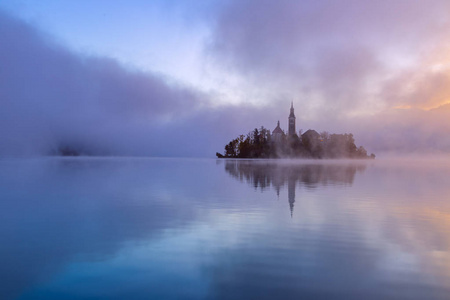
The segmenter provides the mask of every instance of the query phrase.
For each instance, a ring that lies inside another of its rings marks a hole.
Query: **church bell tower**
[[[289,122],[288,130],[288,134],[289,136],[293,136],[296,132],[295,126],[295,122],[296,118],[294,114],[293,102],[291,102],[290,114],[288,118]]]

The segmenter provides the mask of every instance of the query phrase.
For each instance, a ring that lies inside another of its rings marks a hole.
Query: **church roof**
[[[311,137],[314,138],[319,138],[320,136],[318,132],[317,134],[317,131],[309,129],[310,130],[307,130],[304,134],[303,132],[302,137],[305,136]]]
[[[273,130],[272,134],[278,134],[278,133],[282,134],[284,133],[280,127],[280,123],[278,120],[277,127]]]

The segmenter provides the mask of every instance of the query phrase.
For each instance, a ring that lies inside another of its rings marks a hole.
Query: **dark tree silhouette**
[[[282,157],[314,158],[318,159],[325,158],[375,158],[375,154],[368,155],[366,150],[363,146],[357,147],[353,136],[353,134],[330,134],[325,131],[320,134],[313,130],[308,130],[299,137],[296,133],[287,137],[284,133],[274,140],[269,130],[261,126],[260,130],[257,128],[245,135],[241,135],[228,143],[225,147],[224,155],[216,153],[217,158],[284,158]]]

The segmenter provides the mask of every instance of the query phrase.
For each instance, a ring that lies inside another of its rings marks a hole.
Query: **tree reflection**
[[[294,161],[285,161],[281,162],[273,161],[228,160],[225,163],[225,169],[228,174],[237,179],[263,191],[273,188],[276,192],[278,197],[282,188],[287,184],[288,200],[292,217],[294,208],[296,188],[297,184],[308,189],[314,189],[319,186],[336,185],[352,185],[357,172],[363,172],[366,168],[366,163],[352,162],[346,163],[342,162],[324,163],[314,163]]]

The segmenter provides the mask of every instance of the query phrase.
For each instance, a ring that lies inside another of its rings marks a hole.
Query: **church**
[[[290,113],[288,117],[288,132],[287,137],[291,137],[298,133],[296,133],[296,118],[294,113],[293,100],[291,103]],[[271,134],[272,141],[276,143],[280,143],[283,139],[284,136],[286,136],[285,132],[280,128],[280,121],[278,121],[277,124],[276,128],[272,131],[272,136]],[[320,139],[320,135],[314,130],[309,129],[303,134],[298,137],[301,139],[304,137],[308,137],[308,139],[314,140],[318,140]]]
[[[290,115],[289,113],[288,122],[288,136],[293,136],[296,132],[296,118],[294,112],[293,102],[291,102]],[[277,122],[277,126],[272,132],[272,140],[276,143],[280,143],[285,135],[284,131],[280,128],[280,121]]]
[[[288,118],[288,128],[287,133],[281,129],[279,120],[275,129],[271,132],[263,127],[259,131],[257,128],[246,135],[241,135],[226,144],[224,155],[216,152],[217,158],[281,158],[285,157],[294,158],[374,158],[374,153],[369,156],[363,146],[357,147],[352,134],[329,134],[325,131],[321,136],[317,131],[310,129],[303,133],[301,129],[296,133],[296,115],[295,117],[293,102],[291,102],[290,112]]]
[[[293,136],[296,132],[296,118],[294,112],[293,102],[291,102],[290,115],[289,113],[288,122],[288,136]],[[277,143],[277,142],[281,142],[282,139],[285,134],[285,133],[280,127],[280,121],[278,121],[277,124],[276,128],[272,131],[272,140]]]
[[[331,134],[324,132],[321,134],[314,130],[310,129],[303,133],[301,129],[296,133],[296,118],[292,101],[288,118],[288,127],[287,134],[280,126],[279,120],[275,129],[271,132],[263,127],[259,130],[257,128],[246,135],[241,135],[226,144],[224,155],[216,152],[217,158],[281,158],[285,157],[296,158],[375,158],[375,154],[368,155],[363,146],[357,147],[352,134]]]

